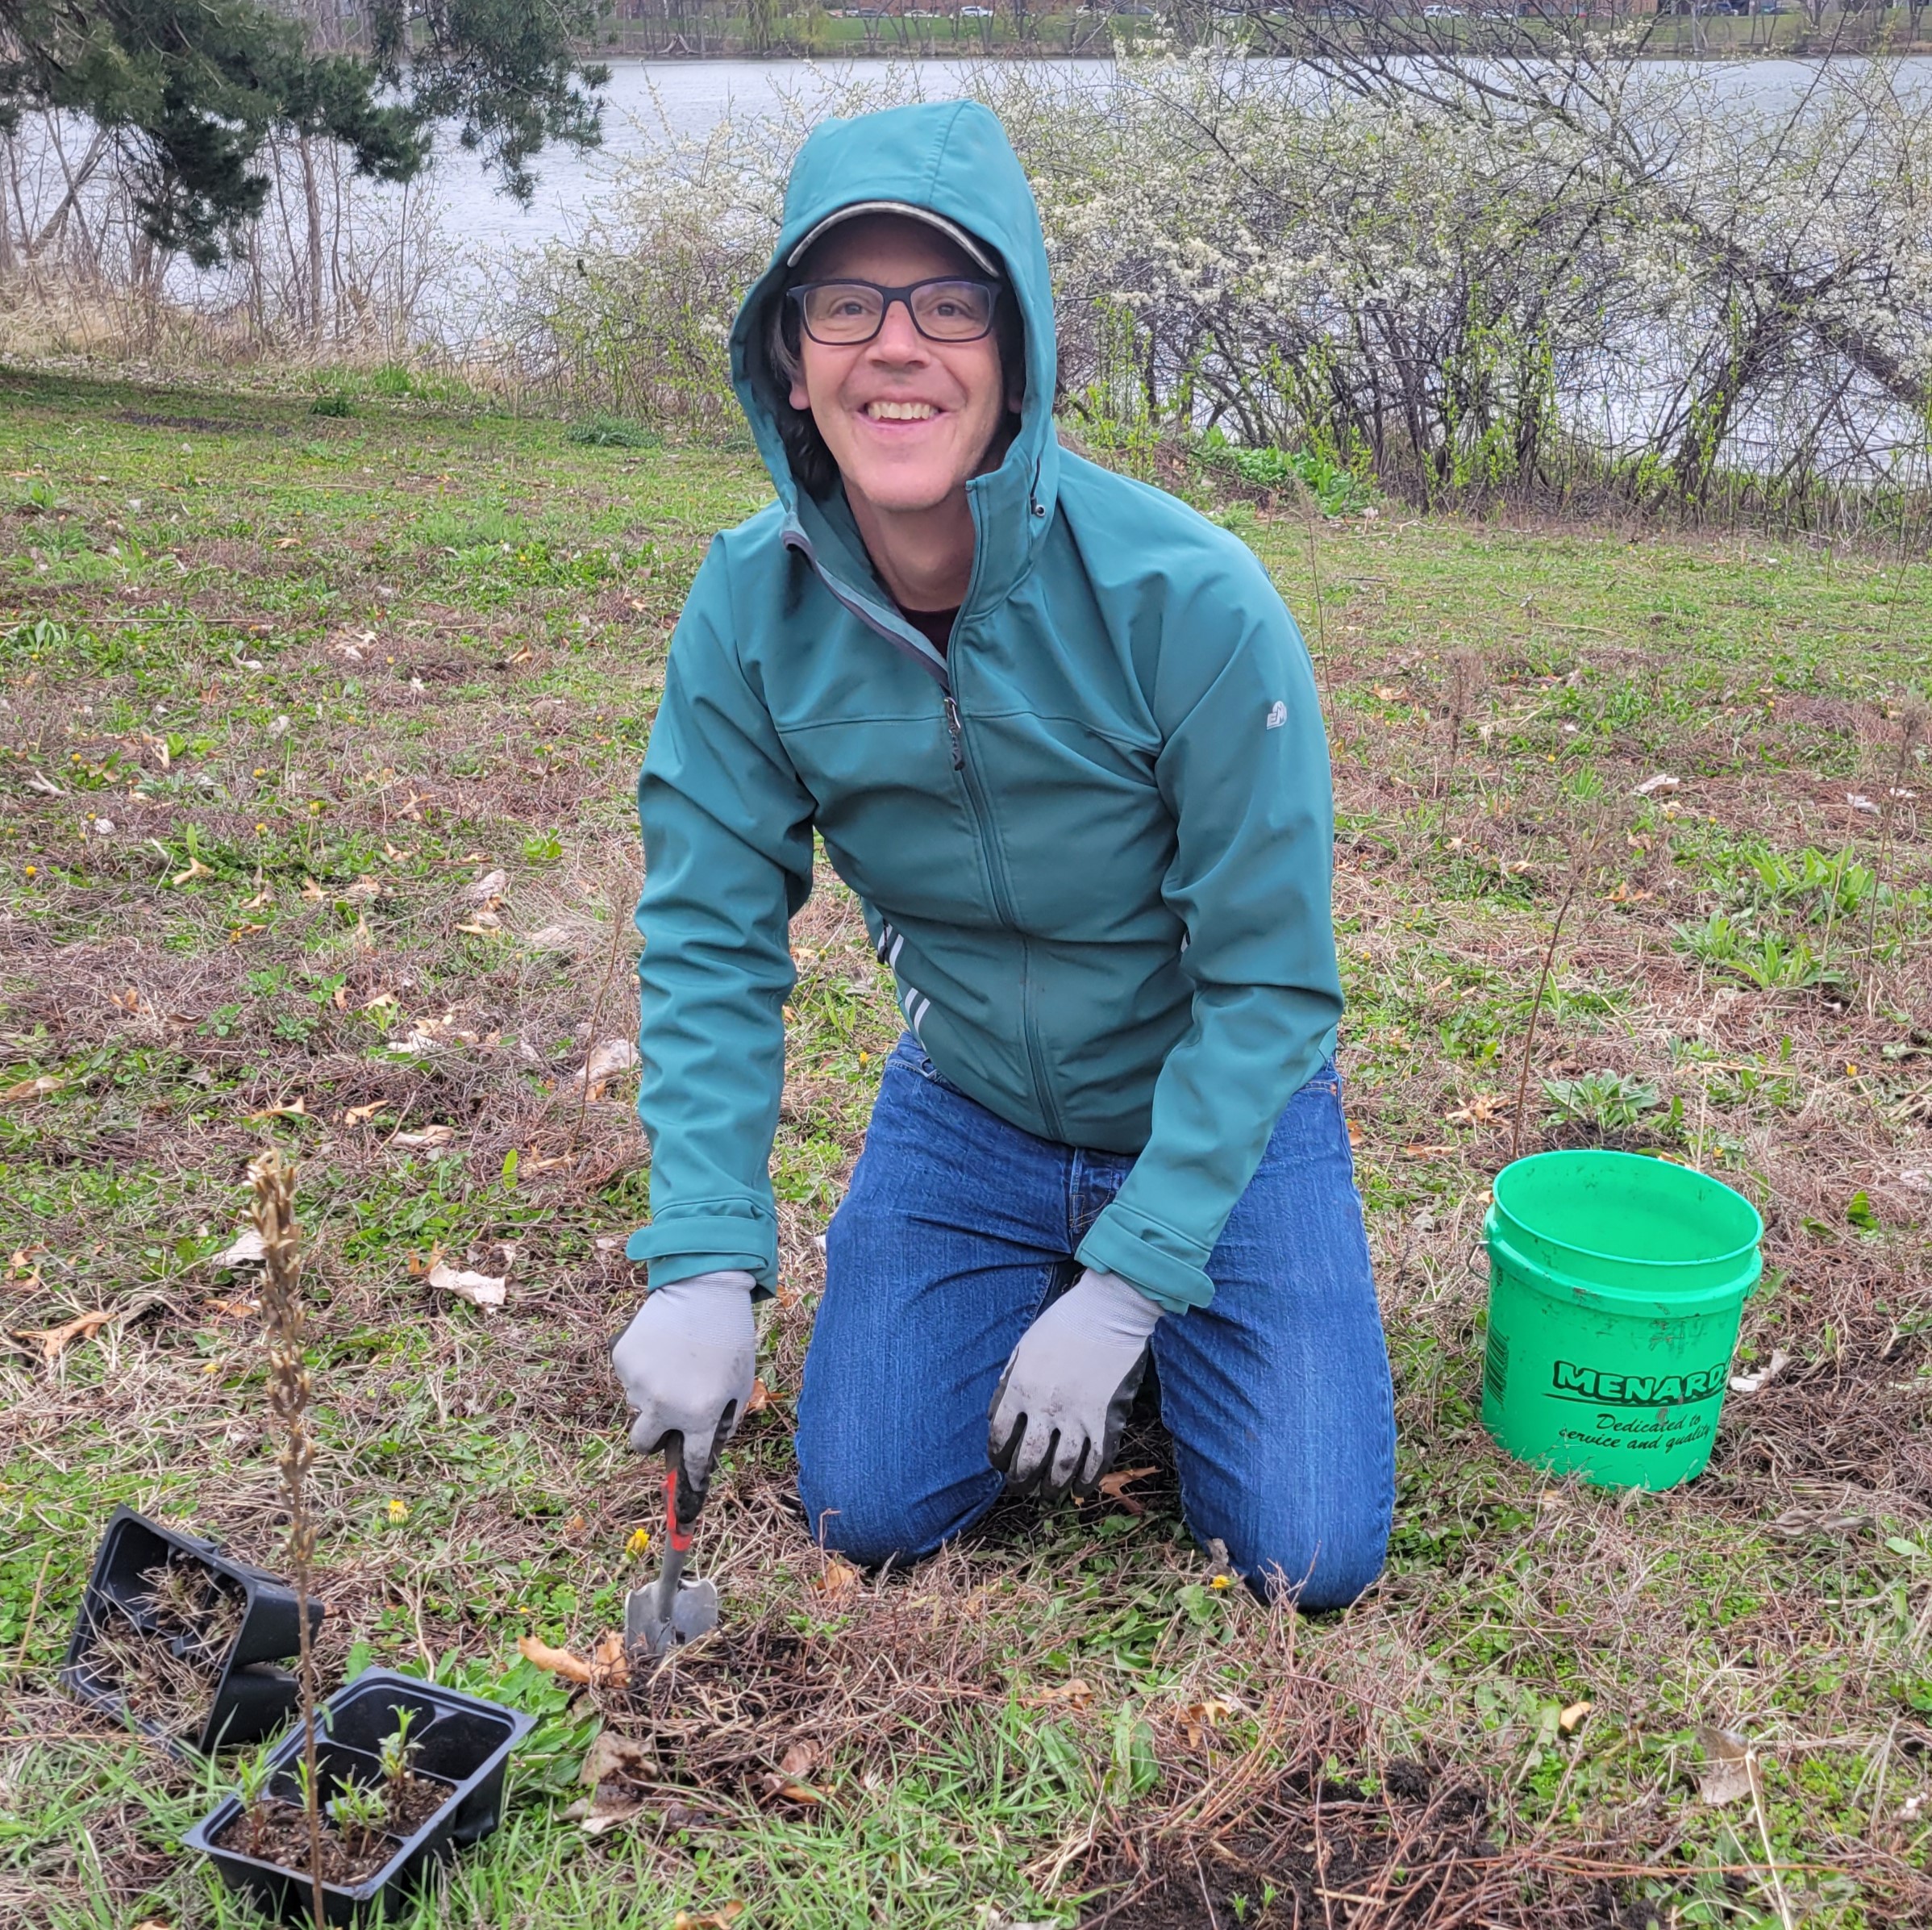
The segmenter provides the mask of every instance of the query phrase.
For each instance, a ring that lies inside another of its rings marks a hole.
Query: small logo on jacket
[[[1288,711],[1285,702],[1277,699],[1272,705],[1267,714],[1266,721],[1266,728],[1272,730],[1283,727],[1287,721]]]

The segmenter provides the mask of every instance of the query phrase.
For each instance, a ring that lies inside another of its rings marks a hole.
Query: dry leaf
[[[769,1798],[810,1806],[822,1804],[826,1799],[822,1793],[810,1785],[776,1772],[768,1772],[759,1778],[760,1786]]]
[[[1119,1470],[1104,1477],[1098,1484],[1097,1492],[1099,1497],[1114,1503],[1130,1515],[1139,1516],[1145,1514],[1144,1504],[1124,1492],[1128,1486],[1156,1474],[1158,1469],[1151,1465],[1142,1468]]]
[[[354,1125],[364,1123],[385,1110],[385,1102],[377,1101],[362,1106],[350,1108],[344,1113],[343,1123],[346,1125]]]
[[[173,886],[177,887],[196,878],[214,876],[210,868],[204,865],[197,858],[191,857],[188,867],[171,878],[170,882]]]
[[[1406,693],[1398,687],[1384,684],[1378,684],[1372,686],[1373,694],[1380,700],[1390,702],[1405,701]]]
[[[0,1091],[0,1101],[13,1102],[40,1098],[60,1089],[67,1082],[61,1078],[53,1075],[42,1075],[20,1082]]]
[[[1181,1711],[1189,1747],[1199,1748],[1205,1732],[1239,1712],[1239,1705],[1226,1698],[1211,1697],[1188,1706]]]
[[[1085,1708],[1093,1700],[1093,1690],[1083,1678],[1073,1678],[1065,1683],[1041,1690],[1024,1700],[1022,1706],[1029,1707],[1049,1707],[1063,1705],[1078,1709]]]
[[[787,1777],[801,1778],[810,1773],[817,1758],[817,1750],[810,1744],[801,1740],[792,1743],[781,1758],[779,1768]]]
[[[527,935],[527,942],[538,949],[569,949],[573,944],[573,934],[567,927],[560,924],[551,924]]]
[[[507,1282],[505,1278],[487,1276],[477,1272],[457,1269],[439,1262],[428,1269],[427,1277],[429,1286],[451,1293],[480,1308],[498,1307],[506,1303]]]
[[[489,936],[501,929],[501,921],[492,914],[485,912],[479,915],[476,919],[458,924],[455,928],[458,932],[474,936]]]
[[[834,1557],[827,1556],[822,1574],[809,1585],[827,1596],[840,1594],[856,1586],[860,1579],[860,1572],[856,1568]]]
[[[244,1115],[245,1123],[260,1123],[278,1117],[306,1118],[306,1099],[299,1097],[291,1103],[272,1107]]]
[[[506,875],[502,869],[495,869],[466,888],[463,895],[473,902],[484,902],[505,893],[508,882]]]
[[[602,1041],[591,1050],[585,1066],[572,1076],[576,1082],[595,1084],[638,1065],[641,1061],[638,1047],[628,1039],[615,1039]]]
[[[1754,1785],[1752,1753],[1742,1738],[1709,1724],[1697,1724],[1696,1735],[1707,1760],[1700,1777],[1699,1792],[1701,1800],[1708,1805],[1722,1806],[1751,1797]]]
[[[592,1649],[590,1661],[593,1679],[600,1685],[619,1690],[628,1685],[630,1675],[629,1657],[622,1634],[614,1630],[600,1637]]]
[[[656,1765],[651,1751],[639,1741],[603,1730],[593,1740],[581,1767],[580,1781],[595,1788],[612,1778],[647,1781]]]
[[[1634,794],[1648,797],[1660,790],[1675,790],[1680,788],[1680,780],[1673,775],[1659,773],[1634,787]]]
[[[211,1299],[203,1303],[204,1308],[219,1317],[231,1318],[244,1318],[260,1311],[260,1300],[226,1300]]]
[[[1593,1709],[1593,1702],[1584,1699],[1568,1706],[1559,1713],[1558,1724],[1559,1730],[1566,1735],[1575,1733],[1584,1719]]]
[[[772,1397],[769,1390],[760,1377],[755,1377],[752,1390],[745,1404],[744,1415],[747,1416],[764,1411],[771,1403]]]
[[[1414,1143],[1405,1144],[1400,1149],[1403,1157],[1414,1159],[1425,1159],[1448,1154],[1456,1150],[1453,1145],[1445,1144]]]
[[[697,1913],[679,1910],[674,1916],[671,1930],[729,1930],[747,1907],[742,1901],[733,1899],[715,1911]]]
[[[569,1650],[552,1647],[527,1634],[518,1637],[518,1648],[523,1657],[540,1669],[571,1682],[588,1685],[591,1678],[590,1665]]]
[[[1792,1357],[1783,1350],[1775,1348],[1769,1361],[1755,1373],[1732,1376],[1729,1384],[1732,1391],[1746,1394],[1755,1394],[1768,1386],[1790,1364]]]
[[[1445,1123],[1482,1125],[1492,1123],[1501,1115],[1504,1109],[1502,1102],[1495,1095],[1485,1093],[1477,1093],[1464,1105],[1444,1115]]]
[[[414,1132],[399,1132],[392,1136],[391,1144],[411,1148],[431,1148],[447,1145],[456,1138],[455,1129],[446,1123],[434,1123]],[[371,1107],[368,1111],[373,1111],[379,1108]]]
[[[90,1338],[103,1326],[118,1316],[114,1310],[96,1309],[81,1315],[58,1327],[35,1330],[15,1330],[15,1338],[39,1344],[45,1362],[51,1366],[67,1345],[77,1339]]]
[[[216,1257],[214,1263],[217,1267],[230,1269],[263,1264],[265,1257],[263,1240],[260,1232],[253,1228],[240,1230],[232,1245]]]
[[[600,1787],[591,1798],[570,1804],[563,1812],[566,1819],[577,1821],[584,1833],[594,1838],[635,1819],[645,1810],[643,1798],[619,1787],[607,1790]]]

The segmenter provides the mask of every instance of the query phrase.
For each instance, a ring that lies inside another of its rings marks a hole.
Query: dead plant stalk
[[[304,1804],[308,1831],[313,1912],[316,1924],[325,1923],[321,1840],[320,1794],[316,1748],[316,1688],[309,1612],[316,1531],[307,1507],[307,1479],[315,1454],[308,1417],[313,1386],[306,1363],[306,1321],[300,1289],[300,1257],[294,1210],[294,1171],[273,1148],[251,1165],[255,1225],[262,1241],[264,1267],[261,1291],[269,1362],[269,1407],[289,1515],[286,1546],[297,1600],[299,1651],[298,1687],[305,1751]]]
[[[1565,920],[1579,893],[1596,868],[1605,832],[1600,823],[1572,846],[1569,872],[1543,957],[1539,980],[1526,1028],[1513,1117],[1509,1157],[1513,1163],[1520,1155],[1527,1092],[1538,1024]]]

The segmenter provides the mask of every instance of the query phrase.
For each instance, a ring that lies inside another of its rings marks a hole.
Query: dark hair
[[[809,408],[797,409],[790,402],[790,387],[802,373],[801,321],[797,304],[788,298],[789,289],[806,277],[795,271],[772,299],[766,330],[767,359],[774,380],[771,403],[777,430],[793,473],[801,488],[816,499],[828,496],[839,480],[839,469]],[[1018,387],[1023,397],[1026,385],[1024,326],[1010,284],[1002,281],[998,286],[993,327],[1001,385]],[[1016,419],[1001,426],[1009,436],[1018,427]]]

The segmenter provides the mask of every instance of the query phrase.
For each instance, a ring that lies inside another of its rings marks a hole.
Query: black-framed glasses
[[[851,346],[868,343],[878,334],[893,302],[902,301],[917,331],[931,340],[957,344],[983,339],[992,329],[998,291],[993,283],[973,278],[941,277],[893,288],[853,278],[803,283],[786,291],[798,308],[806,332],[822,345]]]

